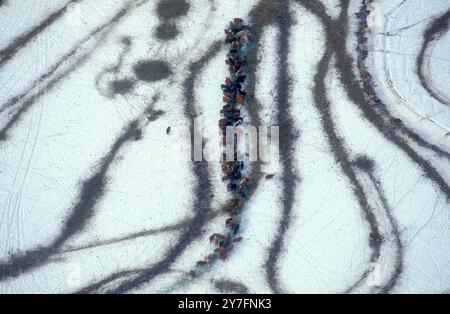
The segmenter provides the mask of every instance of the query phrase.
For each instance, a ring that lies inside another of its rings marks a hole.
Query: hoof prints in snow
[[[106,68],[96,76],[95,80],[95,84],[97,88],[104,96],[109,97],[113,97],[116,95],[125,95],[133,91],[136,84],[136,79],[128,77],[122,78],[118,77],[123,66],[124,60],[129,53],[131,49],[132,42],[131,37],[125,36],[121,38],[120,43],[122,46],[122,50],[121,50],[116,64]],[[107,83],[108,86],[106,92],[102,86],[102,82],[107,79],[110,74],[114,78]]]
[[[136,77],[140,80],[148,82],[153,82],[161,80],[167,78],[171,74],[171,70],[167,62],[152,60],[147,61],[140,61],[133,67]]]
[[[172,20],[178,18],[187,14],[190,7],[190,3],[185,0],[162,0],[158,3],[157,8],[157,14],[160,19],[165,21],[168,20]]]
[[[162,40],[169,40],[175,38],[180,32],[176,24],[176,19],[185,15],[188,13],[190,6],[189,2],[182,0],[161,0],[157,6],[157,14],[162,23],[157,27],[156,32],[156,37]]]
[[[115,94],[124,95],[130,93],[133,89],[135,85],[135,81],[131,79],[127,78],[123,79],[118,79],[110,82],[110,87],[114,95]]]
[[[156,32],[156,37],[162,40],[169,40],[174,38],[180,34],[180,32],[175,24],[171,22],[165,22],[157,27]]]

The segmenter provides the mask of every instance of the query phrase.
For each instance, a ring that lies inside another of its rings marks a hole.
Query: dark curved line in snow
[[[379,181],[376,177],[373,171],[365,171],[372,182],[382,203],[386,213],[386,215],[392,228],[392,231],[395,239],[396,251],[396,260],[393,273],[385,285],[380,289],[380,293],[389,293],[396,285],[403,271],[404,264],[403,266],[404,257],[403,244],[401,239],[397,220],[396,219],[393,214],[393,209],[391,208]],[[365,5],[364,0],[357,15],[359,23],[359,27],[357,32],[358,42],[365,44],[364,37],[362,30],[367,26]],[[365,63],[366,57],[361,50],[358,54],[358,65],[363,65],[365,69]],[[386,106],[380,102],[379,104],[384,113],[389,116],[390,114],[388,111]],[[400,129],[405,129],[409,131],[403,123],[401,122],[399,126]],[[424,142],[422,146],[424,147],[431,144]],[[424,141],[420,137],[418,140]]]
[[[374,290],[384,294],[391,292],[392,290],[397,284],[403,271],[404,265],[404,254],[403,245],[400,234],[397,220],[393,214],[393,210],[388,201],[380,182],[377,178],[375,172],[375,161],[371,160],[372,165],[368,167],[359,165],[356,161],[354,164],[358,168],[358,171],[366,174],[381,202],[387,218],[392,229],[390,233],[394,237],[395,255],[394,269],[385,284],[381,285]],[[363,279],[369,274],[367,273]]]
[[[280,34],[278,38],[278,55],[280,61],[278,67],[278,74],[276,86],[278,95],[277,99],[278,111],[276,119],[279,126],[279,140],[280,162],[282,169],[281,177],[282,185],[282,194],[281,199],[282,205],[281,218],[279,222],[276,234],[270,246],[267,259],[265,263],[266,275],[266,280],[274,293],[283,293],[281,286],[277,266],[281,251],[284,245],[284,238],[289,228],[294,201],[296,187],[300,179],[295,170],[293,154],[295,150],[295,143],[299,136],[298,132],[294,127],[294,120],[290,113],[290,104],[289,97],[292,80],[289,74],[288,53],[289,55],[289,37],[292,23],[292,17],[289,6],[289,1],[280,1],[278,10],[278,22]]]
[[[88,294],[100,291],[100,289],[105,287],[109,284],[114,282],[116,280],[130,277],[130,276],[142,274],[143,270],[145,269],[139,269],[135,270],[126,270],[115,273],[114,274],[103,279],[95,283],[74,292],[74,294]]]
[[[429,45],[432,41],[436,41],[440,39],[449,29],[450,15],[450,8],[448,11],[433,21],[424,33],[423,38],[423,42],[419,53],[416,60],[416,65],[418,73],[419,80],[424,89],[435,99],[441,103],[446,105],[450,105],[450,100],[444,96],[440,94],[436,90],[432,85],[432,80],[426,76],[424,65],[425,57],[425,53]]]
[[[45,246],[36,247],[36,248],[15,254],[8,261],[0,261],[0,281],[13,277],[17,277],[24,272],[29,271],[46,263],[70,238],[83,229],[94,213],[98,201],[104,196],[107,183],[107,174],[111,165],[115,160],[120,150],[127,144],[137,140],[138,136],[142,131],[137,118],[129,123],[112,145],[109,151],[99,162],[97,170],[87,179],[82,182],[78,200],[74,207],[70,210],[70,214],[60,232],[58,236],[50,243]],[[156,111],[156,119],[162,112]],[[155,104],[151,103],[146,112]]]
[[[28,44],[32,39],[38,35],[48,27],[58,20],[61,16],[65,14],[68,8],[71,4],[79,2],[81,0],[72,0],[67,2],[63,7],[53,13],[43,20],[37,25],[27,32],[13,39],[11,43],[6,47],[0,50],[0,68],[7,62],[14,57],[17,52],[22,48]]]
[[[90,50],[83,54],[66,70],[57,75],[47,83],[47,84],[34,94],[29,96],[12,115],[4,126],[0,130],[0,142],[8,140],[9,131],[20,121],[22,117],[32,106],[35,102],[58,85],[58,84],[86,62],[99,45],[107,36],[112,27],[120,21],[124,17],[125,17],[131,8],[138,7],[149,0],[146,0],[133,7],[129,3],[123,7],[114,17],[104,24],[100,26],[90,33],[90,36],[94,36],[103,31],[104,31],[96,43]],[[42,80],[48,77],[65,62],[64,58],[58,61],[50,70],[41,77]],[[19,97],[12,100],[7,105],[12,106],[17,101],[26,96],[28,91],[23,94],[16,97]],[[65,56],[69,57],[76,53],[79,47],[76,47]],[[85,38],[86,43],[89,39],[89,36]],[[35,82],[38,86],[39,80]],[[33,84],[30,90],[34,87],[34,82]]]
[[[395,259],[395,264],[394,269],[392,274],[385,285],[380,289],[380,292],[385,294],[391,292],[392,290],[397,284],[403,272],[404,264],[404,255],[403,244],[401,239],[397,220],[396,219],[393,214],[393,210],[388,201],[382,188],[381,184],[373,172],[366,172],[373,184],[385,209],[386,215],[392,228],[392,232],[394,236],[396,248]]]
[[[377,291],[384,294],[388,293],[395,287],[403,272],[404,262],[404,253],[402,240],[400,234],[398,222],[394,215],[393,216],[394,210],[390,205],[382,186],[381,181],[377,179],[376,162],[372,159],[365,155],[360,155],[352,162],[358,169],[359,172],[365,174],[371,183],[371,186],[367,186],[367,194],[370,194],[371,190],[374,190],[378,196],[378,200],[381,202],[383,209],[391,227],[391,231],[384,233],[389,235],[384,243],[391,242],[391,235],[395,239],[393,240],[395,247],[394,268],[390,276],[384,285],[382,284],[371,291]]]

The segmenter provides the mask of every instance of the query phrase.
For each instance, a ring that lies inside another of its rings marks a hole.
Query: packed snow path
[[[5,31],[0,36],[0,292],[109,292],[113,293],[204,292],[349,292],[354,293],[445,292],[450,288],[450,131],[448,33],[450,5],[445,1],[433,0],[424,9],[421,1],[299,0],[222,1],[218,0],[62,1],[0,1],[0,20]],[[249,123],[255,126],[280,126],[280,159],[278,165],[255,162],[250,165],[252,187],[240,223],[241,242],[224,263],[218,262],[193,277],[196,260],[213,250],[207,237],[224,226],[221,208],[229,196],[223,186],[218,162],[192,162],[181,157],[187,130],[194,131],[196,118],[201,118],[205,127],[216,129],[220,115],[216,107],[223,101],[219,87],[225,77],[223,31],[229,20],[238,15],[252,21],[255,45],[249,54],[248,89],[255,92],[247,106]]]

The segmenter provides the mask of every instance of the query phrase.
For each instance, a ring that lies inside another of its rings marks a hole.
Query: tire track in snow
[[[424,64],[426,51],[432,41],[436,41],[443,37],[449,29],[450,17],[450,10],[434,20],[426,30],[423,36],[423,41],[420,52],[417,57],[416,64],[419,80],[424,89],[435,99],[441,103],[445,105],[450,105],[450,100],[444,96],[438,93],[432,85],[432,80],[428,78],[426,73]]]
[[[394,237],[396,248],[396,252],[394,269],[392,274],[386,284],[384,284],[380,290],[380,293],[389,293],[396,286],[399,279],[403,271],[403,260],[404,262],[403,245],[399,231],[398,223],[393,214],[393,210],[389,204],[384,192],[379,181],[373,172],[367,172],[377,192],[382,203],[391,226]]]
[[[14,57],[18,51],[24,47],[33,39],[48,27],[55,23],[59,18],[65,14],[70,5],[74,4],[79,2],[81,0],[71,0],[65,4],[62,8],[56,11],[43,20],[37,25],[27,32],[19,36],[12,40],[10,44],[1,50],[0,51],[0,69],[6,63]]]
[[[43,103],[38,113],[37,122],[31,120],[23,147],[18,167],[17,167],[11,187],[8,193],[7,202],[2,214],[2,218],[0,222],[0,230],[2,229],[4,221],[6,222],[8,231],[7,243],[5,249],[7,250],[9,246],[9,241],[8,241],[12,234],[9,229],[12,224],[14,219],[14,215],[16,215],[16,228],[15,232],[17,236],[18,249],[20,246],[20,210],[21,210],[20,206],[22,199],[25,183],[33,158],[39,134],[45,106]],[[3,218],[5,214],[11,218],[7,220]],[[34,129],[32,130],[34,123],[35,125]]]
[[[394,210],[390,205],[383,189],[381,183],[376,174],[376,164],[374,160],[366,156],[358,156],[354,162],[353,162],[360,172],[365,173],[372,185],[378,196],[378,199],[381,201],[383,209],[391,227],[390,232],[394,238],[395,252],[395,259],[392,273],[386,283],[382,285],[378,292],[383,293],[389,293],[396,285],[403,271],[404,251],[399,229],[398,223],[393,214]],[[370,188],[368,185],[367,187],[368,191]]]
[[[88,178],[82,182],[78,200],[74,207],[70,210],[70,214],[66,220],[59,234],[51,243],[22,252],[17,253],[8,260],[4,261],[0,261],[0,281],[10,278],[19,276],[23,272],[29,271],[46,263],[50,257],[57,253],[64,243],[84,228],[87,223],[94,213],[95,208],[99,201],[104,195],[107,182],[107,173],[118,155],[125,145],[138,140],[139,135],[142,133],[142,128],[150,122],[147,118],[148,115],[154,116],[155,119],[160,116],[164,112],[152,110],[154,105],[158,99],[155,97],[152,103],[147,107],[142,115],[129,123],[112,145],[108,153],[101,159],[95,172]]]
[[[278,275],[277,263],[284,245],[284,238],[290,225],[291,215],[293,207],[295,192],[298,183],[300,179],[295,170],[293,154],[295,150],[295,144],[299,136],[298,132],[294,127],[294,123],[293,118],[290,113],[290,104],[289,97],[292,84],[292,80],[289,74],[289,36],[291,31],[292,21],[292,17],[288,0],[279,2],[279,6],[273,14],[277,13],[277,22],[280,32],[278,43],[279,66],[276,86],[278,95],[277,98],[278,112],[276,117],[280,135],[279,146],[280,155],[282,190],[282,204],[281,219],[279,222],[277,232],[270,246],[267,259],[265,263],[266,279],[273,292],[278,293],[283,292]]]

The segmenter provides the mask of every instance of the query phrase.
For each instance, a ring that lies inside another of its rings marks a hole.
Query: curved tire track
[[[433,22],[430,25],[426,30],[423,37],[423,41],[420,52],[417,57],[416,61],[416,65],[418,73],[419,80],[424,89],[435,99],[441,103],[446,105],[450,105],[450,100],[445,97],[437,92],[430,82],[433,82],[427,76],[425,72],[424,62],[425,58],[425,53],[428,47],[432,41],[436,41],[440,39],[449,30],[450,16],[450,10],[439,17]]]
[[[404,261],[403,244],[401,239],[397,220],[395,218],[393,215],[393,209],[391,208],[379,181],[373,172],[369,172],[368,174],[381,200],[390,224],[392,228],[392,232],[394,237],[396,248],[394,269],[388,281],[381,287],[380,292],[384,294],[391,292],[392,290],[397,284],[403,272],[404,265]]]

